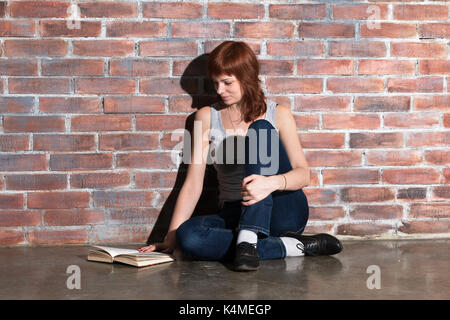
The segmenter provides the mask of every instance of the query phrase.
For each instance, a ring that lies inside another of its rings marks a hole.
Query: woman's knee
[[[182,252],[190,256],[195,256],[198,251],[202,248],[203,244],[202,238],[200,234],[201,232],[201,226],[199,223],[198,218],[191,218],[179,226],[176,232],[177,243]]]

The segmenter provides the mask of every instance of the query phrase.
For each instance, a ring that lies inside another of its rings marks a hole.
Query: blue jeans
[[[209,260],[224,261],[232,258],[237,236],[238,230],[251,230],[257,232],[258,236],[257,248],[260,260],[271,259],[282,259],[286,257],[286,250],[280,238],[284,232],[291,231],[301,234],[305,228],[309,215],[309,209],[307,199],[304,192],[300,189],[295,191],[276,191],[270,194],[265,198],[249,206],[242,205],[240,200],[228,202],[215,214],[204,216],[192,217],[179,226],[176,232],[177,243],[184,254],[191,258],[199,260]],[[286,151],[278,134],[270,122],[261,118],[251,124],[245,140],[245,176],[256,174],[266,176],[285,173],[292,170]],[[261,154],[267,155],[271,160],[267,163],[261,159]],[[260,153],[261,145],[260,140],[266,145],[265,152]],[[256,140],[250,140],[249,133],[256,132]],[[277,168],[272,174],[263,174],[270,172],[269,168]],[[271,158],[273,150],[278,151],[278,158],[276,154]]]

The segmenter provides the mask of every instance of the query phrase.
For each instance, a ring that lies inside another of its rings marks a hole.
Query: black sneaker
[[[242,242],[236,246],[235,256],[232,267],[236,271],[256,271],[259,267],[259,258],[256,246],[247,242]]]
[[[332,255],[341,252],[343,248],[342,243],[338,239],[331,235],[325,233],[309,236],[303,235],[299,235],[293,232],[287,232],[280,236],[285,237],[291,237],[295,238],[301,242],[304,246],[304,252],[306,256]]]

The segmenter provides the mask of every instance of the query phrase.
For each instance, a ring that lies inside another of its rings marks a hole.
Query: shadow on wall
[[[183,73],[180,80],[180,87],[192,97],[191,109],[198,109],[218,101],[218,97],[210,80],[207,76],[206,69],[206,65],[208,54],[203,54],[190,62]],[[147,244],[163,241],[168,229],[178,196],[187,174],[188,164],[182,162],[179,167],[175,183],[161,210],[157,220],[147,240]],[[218,185],[216,169],[209,163],[206,168],[202,194],[195,208],[192,216],[205,215],[217,212],[218,208]],[[193,129],[195,112],[187,117],[185,124],[185,128],[193,138]],[[184,137],[183,151],[190,147],[186,142],[190,140]]]

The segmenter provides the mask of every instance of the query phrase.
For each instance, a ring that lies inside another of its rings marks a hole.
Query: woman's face
[[[233,105],[239,102],[242,97],[242,93],[240,83],[238,79],[233,75],[221,75],[216,77],[212,77],[213,83],[216,91],[226,105]]]

